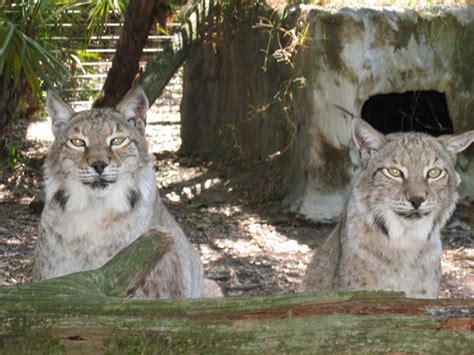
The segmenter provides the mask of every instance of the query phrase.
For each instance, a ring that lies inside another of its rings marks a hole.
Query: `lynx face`
[[[59,153],[62,171],[74,177],[89,189],[92,194],[105,195],[118,180],[125,178],[139,167],[139,161],[148,160],[145,143],[136,129],[123,119],[121,114],[110,109],[97,109],[77,114],[66,131],[55,143]]]
[[[454,209],[457,198],[456,188],[460,182],[460,178],[454,167],[457,153],[469,146],[474,138],[473,131],[457,136],[443,136],[436,138],[423,133],[396,133],[385,136],[375,130],[360,119],[354,126],[354,140],[361,154],[361,161],[364,168],[358,185],[354,192],[356,198],[370,213],[368,217],[374,225],[387,234],[389,229],[396,234],[407,233],[410,229],[417,228],[427,233],[416,233],[417,236],[422,236],[444,225]]]
[[[33,280],[42,280],[100,267],[141,235],[154,230],[164,231],[171,240],[170,247],[132,295],[137,298],[154,297],[158,298],[217,296],[221,294],[217,285],[209,281],[204,284],[201,262],[180,227],[162,203],[157,189],[155,172],[153,168],[153,157],[149,154],[144,134],[144,117],[148,109],[148,101],[142,88],[136,87],[128,93],[115,109],[93,109],[76,113],[51,91],[48,96],[47,107],[52,120],[52,129],[56,138],[47,156],[44,167],[45,185],[45,203],[41,218],[33,276]]]
[[[437,213],[449,203],[450,196],[455,193],[455,189],[460,181],[458,175],[455,171],[452,162],[439,144],[431,137],[421,134],[415,134],[410,136],[390,135],[386,137],[388,142],[379,153],[379,157],[370,164],[369,170],[373,178],[372,182],[373,187],[368,200],[375,204],[383,199],[387,207],[402,220],[418,220]]]
[[[304,286],[305,290],[343,289],[348,290],[383,290],[404,291],[408,297],[433,298],[438,297],[441,275],[441,261],[442,249],[440,231],[450,216],[456,204],[457,197],[456,188],[461,180],[454,169],[456,155],[468,147],[474,140],[474,131],[435,138],[425,134],[412,132],[383,135],[361,119],[353,119],[353,139],[360,155],[362,168],[359,175],[354,180],[353,188],[340,222],[308,266]]]
[[[147,145],[144,135],[144,118],[149,105],[146,96],[140,87],[129,93],[116,108],[92,109],[76,113],[58,97],[51,93],[48,97],[48,108],[52,121],[53,132],[56,138],[51,148],[45,164],[46,192],[48,198],[59,203],[64,210],[77,210],[87,208],[91,202],[100,200],[90,200],[94,197],[108,197],[102,203],[118,211],[125,211],[131,208],[144,192],[140,192],[134,182],[139,180],[144,168],[152,164],[152,159],[148,152]]]

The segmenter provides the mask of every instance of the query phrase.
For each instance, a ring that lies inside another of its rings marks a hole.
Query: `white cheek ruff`
[[[384,214],[386,225],[390,240],[396,243],[401,247],[409,248],[414,246],[417,243],[423,243],[427,241],[433,231],[434,222],[434,213],[417,219],[407,219],[398,215],[394,212],[390,210],[386,210]]]
[[[65,176],[53,175],[47,167],[45,171],[45,192],[47,201],[52,201],[55,195],[59,190],[63,190],[68,195],[68,199],[67,203],[64,207],[66,213],[81,211],[98,208],[104,211],[114,211],[120,213],[125,213],[131,210],[129,195],[131,190],[139,190],[140,196],[146,200],[154,200],[156,192],[156,188],[155,173],[151,165],[138,171],[134,177],[127,173],[123,175],[119,174],[120,168],[116,168],[117,175],[115,181],[104,188],[92,188],[86,184],[74,174],[69,174]],[[99,175],[95,175],[90,181],[92,181]]]
[[[104,208],[110,210],[122,213],[128,212],[131,208],[128,198],[128,194],[130,190],[129,184],[119,181],[113,185],[112,185],[109,192],[104,200]]]
[[[45,188],[46,201],[53,201],[55,194],[62,189],[69,197],[67,202],[64,207],[64,211],[67,213],[87,209],[90,205],[90,195],[86,186],[78,180],[68,177],[64,180],[55,176],[49,176],[51,177],[46,177]]]

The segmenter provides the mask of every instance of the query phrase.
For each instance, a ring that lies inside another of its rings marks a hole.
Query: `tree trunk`
[[[162,232],[142,236],[102,268],[28,285],[0,288],[0,353],[56,353],[61,352],[96,353],[290,353],[339,352],[343,351],[364,352],[378,352],[471,353],[474,346],[474,300],[422,300],[404,299],[401,294],[382,292],[329,292],[242,298],[238,297],[207,300],[135,300],[120,298],[131,294],[166,252],[169,241]]]
[[[18,95],[18,91],[10,87],[5,90],[0,89],[0,153],[5,154],[4,150],[6,149],[5,143],[5,139],[7,139],[8,135],[13,119],[13,115],[17,108],[19,100]]]
[[[151,27],[157,20],[163,28],[167,17],[170,13],[169,0],[148,1],[144,0],[132,0],[126,12],[123,30],[112,65],[104,84],[101,97],[95,101],[94,107],[114,107],[130,89],[139,72],[139,62]],[[217,9],[218,0],[196,0],[187,13],[180,29],[170,45],[166,47],[159,59],[150,61],[147,65],[144,74],[140,76],[140,82],[143,86],[151,105],[160,96],[164,88],[184,62],[189,49],[192,45],[202,38],[202,34],[212,17],[213,11]]]
[[[205,31],[211,24],[215,13],[219,8],[220,0],[196,0],[194,4],[187,12],[185,18],[180,29],[172,41],[172,45],[165,47],[164,51],[160,58],[149,62],[142,77],[140,82],[146,93],[150,103],[153,103],[161,94],[163,90],[173,76],[183,64],[189,52],[190,48],[201,40]]]
[[[139,62],[150,31],[155,22],[159,21],[161,26],[166,26],[166,18],[170,11],[168,0],[131,0],[125,14],[123,30],[118,43],[116,53],[104,84],[102,96],[94,103],[94,107],[115,107],[130,89],[134,80],[139,72]]]

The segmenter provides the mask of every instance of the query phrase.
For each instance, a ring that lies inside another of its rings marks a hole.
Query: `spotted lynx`
[[[468,147],[474,140],[474,130],[458,135],[448,135],[437,138],[421,133],[397,133],[384,136],[362,120],[356,118],[353,122],[353,138],[361,157],[362,170],[355,184],[339,223],[319,252],[315,254],[308,268],[303,285],[303,290],[319,290],[338,289],[353,290],[364,289],[373,290],[378,289],[404,291],[408,297],[425,298],[434,298],[438,297],[441,272],[441,247],[440,232],[454,210],[458,196],[456,190],[461,180],[454,168],[457,154]]]
[[[203,278],[203,269],[198,255],[187,240],[181,228],[163,205],[157,190],[153,166],[154,160],[150,154],[144,137],[146,113],[148,109],[148,101],[142,89],[138,87],[125,96],[116,108],[93,109],[76,113],[58,97],[50,92],[47,102],[55,140],[46,159],[44,168],[45,186],[45,205],[41,218],[33,276],[34,280],[43,280],[79,271],[100,267],[122,249],[151,228],[157,228],[166,231],[172,238],[171,248],[136,292],[134,297],[157,297],[161,298],[219,296],[220,292],[217,284]]]

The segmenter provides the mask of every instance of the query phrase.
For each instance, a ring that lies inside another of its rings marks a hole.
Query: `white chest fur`
[[[400,249],[413,250],[417,250],[423,247],[430,238],[435,237],[439,237],[439,230],[433,230],[434,223],[433,222],[434,218],[433,215],[417,220],[407,220],[399,217],[392,211],[387,211],[385,219],[390,241],[393,246]],[[436,234],[436,236],[431,236],[431,234]]]
[[[358,246],[356,253],[363,257],[371,266],[372,272],[377,275],[377,288],[391,290],[404,291],[408,297],[437,298],[439,292],[440,266],[442,250],[439,229],[433,227],[433,216],[418,220],[405,220],[391,212],[385,217],[388,235],[383,235],[378,231],[375,245],[372,244],[370,248]],[[361,234],[362,240],[365,235]]]
[[[117,253],[146,231],[150,226],[157,198],[157,190],[155,185],[154,172],[150,170],[141,174],[139,181],[132,184],[132,180],[122,180],[113,185],[105,196],[99,196],[91,192],[79,182],[63,180],[61,184],[56,184],[51,181],[47,184],[45,208],[42,215],[40,236],[37,249],[37,260],[43,260],[35,272],[34,279],[40,279],[51,278],[78,271],[100,267]],[[65,198],[63,204],[58,203],[56,195],[59,190]],[[130,196],[132,190],[135,200],[133,204]]]

